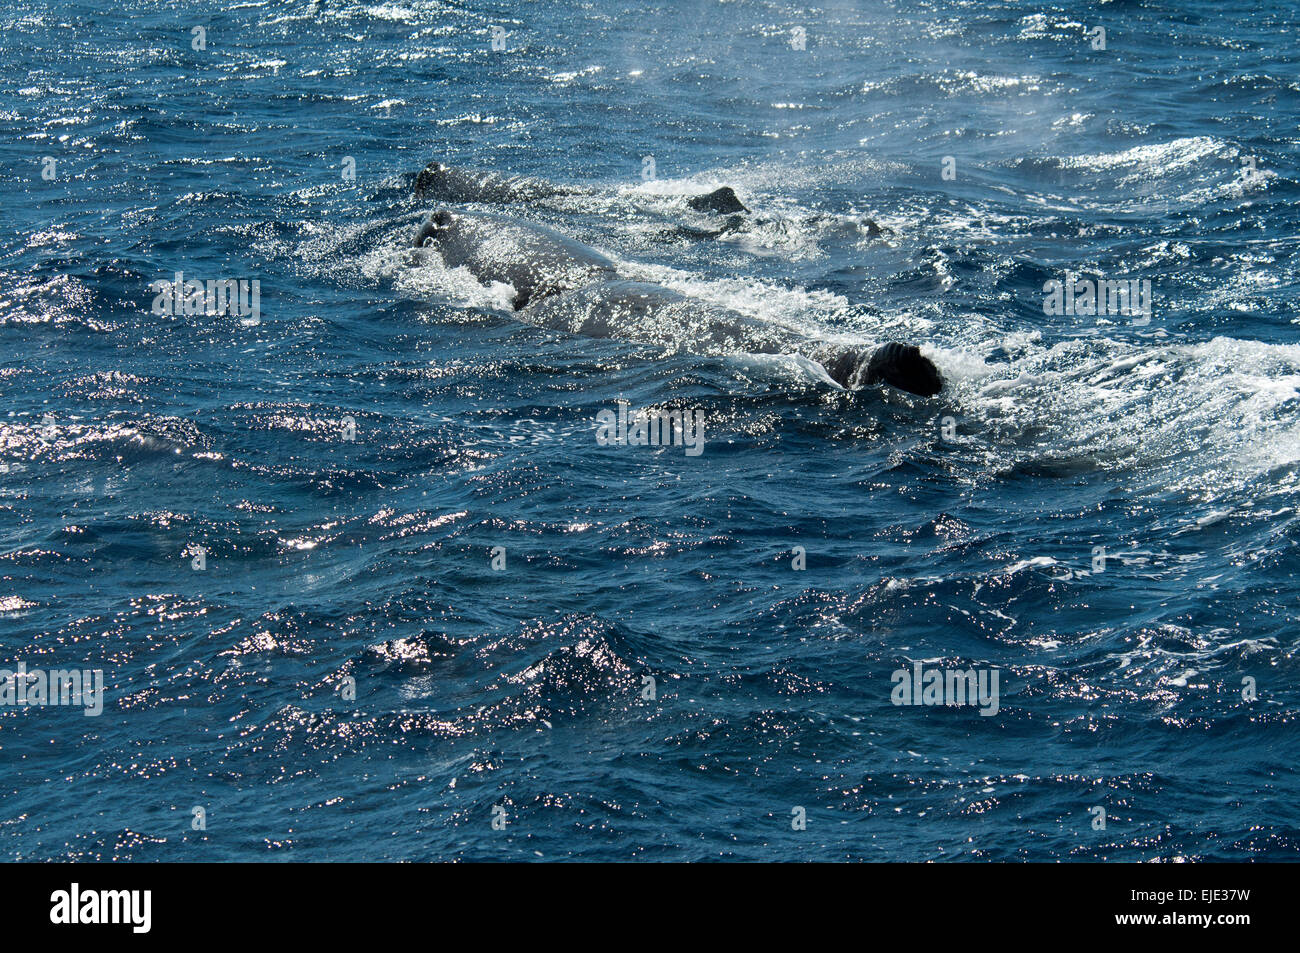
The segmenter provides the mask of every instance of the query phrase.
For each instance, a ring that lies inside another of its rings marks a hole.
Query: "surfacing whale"
[[[533,178],[451,167],[437,161],[431,161],[416,176],[413,195],[417,201],[434,201],[457,205],[469,204],[508,205],[533,203],[557,197],[587,194],[592,190],[557,185]],[[684,201],[688,210],[701,214],[694,224],[679,222],[675,227],[676,235],[695,240],[715,239],[732,234],[745,233],[780,220],[754,213],[741,201],[732,187],[724,185],[709,192],[690,196]],[[893,233],[868,217],[856,224],[868,238],[873,238]],[[813,214],[812,219],[824,217]]]
[[[453,204],[513,204],[534,202],[557,196],[584,194],[582,189],[558,186],[538,179],[450,167],[438,161],[431,161],[416,176],[414,194],[416,201],[438,201]],[[686,204],[692,210],[719,215],[750,212],[729,186],[722,186],[714,191],[689,198]]]
[[[594,250],[545,227],[496,214],[454,212],[442,209],[428,216],[420,227],[414,242],[416,247],[435,247],[448,267],[465,267],[483,283],[503,282],[512,286],[517,294],[511,304],[518,313],[542,298],[586,285],[611,280],[618,276],[613,262]]]
[[[936,366],[913,345],[893,341],[873,350],[831,344],[728,309],[691,299],[668,288],[622,276],[614,262],[594,249],[543,226],[501,215],[438,209],[421,223],[413,243],[416,248],[436,251],[448,267],[466,267],[481,283],[507,282],[516,292],[512,305],[522,321],[587,337],[618,338],[696,354],[797,354],[819,363],[833,381],[851,391],[883,382],[916,395],[931,396],[941,391],[944,382]]]
[[[497,173],[453,168],[432,160],[417,175],[413,195],[418,202],[432,200],[456,204],[472,203],[489,204],[529,203],[560,195],[573,194],[576,190],[567,189],[539,180],[525,177],[501,175]]]

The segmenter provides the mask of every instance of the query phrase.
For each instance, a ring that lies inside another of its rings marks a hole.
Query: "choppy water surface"
[[[781,3],[254,3],[5,6],[0,16],[0,216],[0,665],[104,670],[104,714],[67,707],[0,707],[0,847],[8,859],[1293,859],[1300,850],[1295,589],[1300,411],[1297,10],[1288,4],[904,2],[803,6]],[[850,396],[791,359],[693,356],[539,330],[511,315],[509,287],[480,287],[465,271],[413,264],[405,246],[425,209],[410,200],[411,174],[431,158],[579,188],[512,213],[562,230],[688,297],[828,339],[920,341],[953,385],[934,401],[872,390]],[[595,416],[623,399],[636,408],[690,407],[705,415],[705,452],[596,445]],[[175,274],[260,281],[260,319],[155,316],[149,283]],[[891,704],[892,672],[914,665],[999,671],[999,711]],[[1076,274],[1151,281],[1152,317],[1045,314],[1044,283]],[[761,222],[712,242],[684,237],[688,197],[730,183]]]

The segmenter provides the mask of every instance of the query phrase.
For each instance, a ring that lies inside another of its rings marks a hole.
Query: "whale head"
[[[440,245],[455,226],[455,216],[446,209],[441,209],[426,217],[417,233],[413,244],[416,248]]]

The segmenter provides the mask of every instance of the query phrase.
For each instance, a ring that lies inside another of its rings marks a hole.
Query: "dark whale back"
[[[495,173],[452,168],[435,161],[429,163],[417,176],[413,195],[417,201],[436,201],[456,204],[471,203],[507,204],[532,202],[564,193],[562,189],[538,180],[515,176],[506,176]]]
[[[653,283],[618,279],[591,284],[537,301],[521,316],[531,323],[589,337],[616,338],[702,354],[759,353],[791,353],[798,349],[800,337],[777,326],[721,307],[709,305]]]

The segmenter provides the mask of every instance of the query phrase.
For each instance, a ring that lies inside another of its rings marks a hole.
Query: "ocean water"
[[[55,704],[0,705],[0,852],[9,860],[1287,860],[1300,855],[1296,565],[1300,492],[1300,78],[1300,10],[1291,4],[1184,2],[660,2],[281,2],[22,5],[0,6],[0,343],[0,668],[102,670],[103,714]],[[951,384],[934,400],[875,389],[848,394],[796,359],[679,353],[533,328],[510,313],[510,290],[410,256],[413,173],[430,160],[563,184],[574,192],[506,210],[596,246],[636,276],[820,339],[919,342]],[[705,450],[597,445],[596,415],[618,403],[702,414]],[[1079,276],[1151,282],[1151,313],[1048,314],[1044,284]],[[258,314],[156,315],[151,281],[257,280]],[[896,670],[997,673],[997,706],[895,705]],[[689,197],[726,184],[754,211],[755,227],[711,241],[684,236]]]

